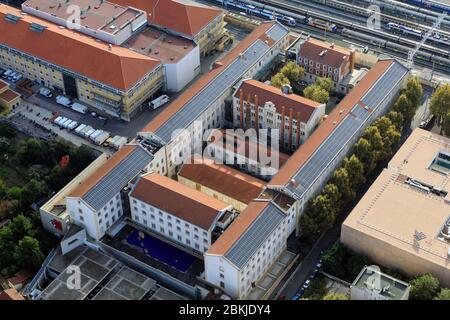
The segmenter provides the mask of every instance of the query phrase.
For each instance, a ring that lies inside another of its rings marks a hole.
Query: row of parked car
[[[320,261],[316,264],[316,268],[310,273],[309,277],[304,283],[298,293],[293,296],[292,300],[298,300],[303,296],[305,292],[309,287],[311,283],[312,279],[313,281],[322,267],[322,260],[318,260]]]
[[[7,69],[7,70],[0,68],[0,75],[3,79],[8,80],[14,83],[15,83],[23,78],[23,76],[22,74],[11,69]]]

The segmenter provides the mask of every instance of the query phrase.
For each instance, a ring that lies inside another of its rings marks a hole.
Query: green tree
[[[327,103],[329,100],[329,94],[328,92],[317,85],[313,84],[305,88],[303,91],[304,96],[307,98],[320,103]]]
[[[41,183],[34,179],[31,179],[30,181],[26,183],[22,190],[21,197],[22,206],[25,207],[31,204],[42,196],[45,192],[45,186]]]
[[[355,191],[352,187],[352,184],[351,184],[349,175],[347,171],[344,167],[342,167],[335,171],[334,171],[331,177],[330,182],[335,185],[337,186],[342,197],[341,198],[341,207],[347,203],[355,198]]]
[[[18,146],[17,155],[20,162],[25,165],[34,164],[44,164],[48,163],[49,159],[48,145],[41,140],[34,138],[29,138],[20,141]]]
[[[323,300],[349,300],[349,297],[343,294],[335,293],[327,293],[323,298]]]
[[[398,112],[394,111],[390,111],[390,112],[386,114],[386,118],[387,116],[395,126],[397,130],[397,131],[401,132],[403,128],[404,120],[404,118],[402,114]]]
[[[450,300],[450,289],[446,288],[442,288],[439,293],[437,297],[435,297],[435,300]]]
[[[345,277],[345,273],[344,264],[347,253],[347,249],[338,241],[329,248],[323,253],[322,258],[322,262],[324,271],[328,273],[341,278]]]
[[[22,189],[23,188],[16,186],[12,186],[14,187],[9,188],[7,192],[7,197],[12,200],[16,200],[21,201]]]
[[[21,239],[25,236],[35,236],[35,231],[34,227],[31,222],[30,219],[21,214],[19,214],[13,219],[12,220],[7,226],[11,231],[15,242],[19,241]]]
[[[439,87],[434,93],[431,98],[430,105],[430,110],[432,114],[436,116],[438,124],[441,125],[444,118],[450,111],[450,85],[446,83],[446,85]],[[443,129],[441,127],[441,134]]]
[[[346,260],[346,267],[347,279],[351,279],[351,280],[355,279],[360,272],[366,265],[370,265],[372,264],[369,258],[363,255],[358,254],[356,253],[352,253]]]
[[[0,178],[0,199],[2,199],[6,196],[7,192],[7,186],[3,180],[3,179]]]
[[[397,130],[394,125],[390,125],[392,126],[384,133],[383,138],[383,147],[380,156],[381,159],[385,159],[389,157],[393,154],[394,150],[394,146],[398,144],[401,138],[401,134]]]
[[[331,79],[327,77],[320,77],[316,79],[315,84],[316,85],[318,86],[329,93],[331,93],[333,88],[333,83]]]
[[[360,160],[364,167],[364,171],[366,175],[370,174],[373,170],[375,168],[377,159],[368,140],[364,138],[360,138],[358,142],[355,145],[353,150],[356,157]]]
[[[415,110],[411,102],[408,98],[408,96],[404,93],[398,97],[398,98],[393,107],[393,110],[402,114],[402,116],[406,119],[411,119],[415,112]]]
[[[313,238],[319,235],[324,231],[332,227],[335,219],[335,206],[330,200],[327,196],[321,194],[317,196],[308,202],[307,208],[300,220],[300,227],[302,231],[305,236]]]
[[[14,253],[14,257],[18,265],[24,268],[33,269],[38,269],[44,260],[44,256],[40,248],[38,240],[34,238],[29,236],[25,236],[24,238],[20,240],[15,248]]]
[[[5,123],[0,123],[0,135],[1,137],[5,137],[10,139],[16,137],[17,133],[15,129],[9,124]]]
[[[450,137],[450,111],[444,118],[442,126],[442,130],[446,136]]]
[[[272,77],[270,81],[271,81],[272,86],[279,88],[282,88],[283,85],[289,85],[291,84],[290,81],[285,75],[281,73],[278,73],[273,76]]]
[[[10,149],[11,143],[10,139],[9,139],[5,137],[0,137],[0,152],[4,154],[5,153]]]
[[[327,183],[324,188],[322,192],[323,195],[327,197],[330,201],[331,203],[335,204],[335,212],[339,212],[342,208],[341,206],[340,208],[340,200],[342,197],[338,187],[335,184],[331,183]]]
[[[417,77],[409,77],[406,86],[405,93],[407,97],[411,104],[413,110],[415,111],[419,105],[423,96],[423,89]]]
[[[303,68],[296,63],[290,60],[287,64],[282,67],[279,73],[283,74],[291,83],[300,81],[304,76],[305,73]]]
[[[410,296],[412,300],[431,300],[438,295],[439,287],[439,282],[437,278],[430,274],[426,274],[424,275],[418,276],[411,281],[411,287]]]
[[[366,180],[364,174],[364,167],[362,163],[357,157],[355,154],[352,154],[350,158],[344,158],[342,167],[343,166],[345,168],[348,174],[350,182],[351,188],[356,191],[361,185],[365,183]]]
[[[376,126],[372,125],[368,127],[367,127],[363,135],[363,139],[364,137],[369,143],[371,147],[372,151],[376,152],[381,150],[383,146],[383,140],[380,131]]]
[[[317,278],[311,282],[311,285],[305,290],[305,294],[304,295],[305,299],[314,300],[320,300],[323,298],[327,291],[327,280],[324,278]]]

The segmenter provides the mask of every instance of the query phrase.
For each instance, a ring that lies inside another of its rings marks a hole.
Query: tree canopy
[[[413,300],[432,300],[438,294],[439,288],[439,282],[437,278],[430,274],[426,274],[424,275],[418,276],[413,279],[410,284],[411,284],[410,298]]]
[[[304,96],[307,98],[320,103],[327,103],[329,100],[329,93],[325,90],[319,86],[315,84],[314,84],[305,88],[303,91]]]
[[[442,122],[447,115],[450,111],[450,84],[445,84],[445,85],[438,87],[434,93],[431,98],[430,105],[430,110],[432,114],[436,116],[438,124],[442,124]]]

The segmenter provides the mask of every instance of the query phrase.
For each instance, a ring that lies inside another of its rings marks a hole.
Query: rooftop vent
[[[321,57],[327,53],[327,50],[322,50],[324,51],[320,52],[319,56]]]
[[[115,25],[111,25],[109,28],[113,30],[117,27]]]
[[[46,28],[46,26],[41,25],[33,22],[33,24],[32,22],[29,28],[30,30],[35,32],[42,33]]]
[[[333,43],[331,43],[330,46],[330,48],[334,48],[335,44]]]
[[[110,44],[108,44],[108,50],[112,50],[112,45]]]
[[[7,13],[4,18],[5,20],[5,21],[15,24],[20,20],[20,17],[16,16],[12,14]]]

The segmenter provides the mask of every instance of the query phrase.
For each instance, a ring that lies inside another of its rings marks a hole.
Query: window
[[[220,283],[220,287],[225,288],[225,286],[224,282],[221,281]]]
[[[224,279],[224,274],[222,273],[220,273],[220,278]]]

